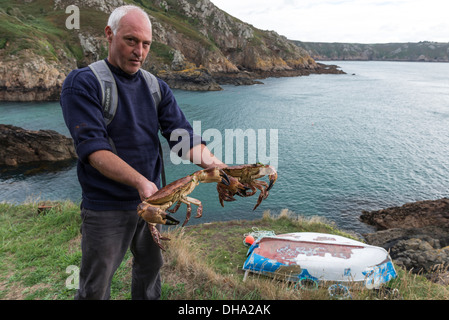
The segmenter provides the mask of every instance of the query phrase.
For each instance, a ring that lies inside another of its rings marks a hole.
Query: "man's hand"
[[[190,160],[193,163],[205,169],[211,167],[216,167],[223,168],[228,166],[217,158],[215,156],[208,148],[208,147],[202,144],[199,144],[192,147],[186,155],[186,158]]]
[[[154,193],[158,191],[158,189],[156,185],[152,182],[146,179],[143,179],[143,180],[137,188],[138,192],[139,190],[139,195],[142,201],[154,194]]]

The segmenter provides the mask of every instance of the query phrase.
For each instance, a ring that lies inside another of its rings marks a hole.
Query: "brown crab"
[[[229,185],[229,179],[224,171],[215,167],[210,168],[198,171],[190,175],[177,180],[169,184],[152,195],[139,204],[137,208],[138,213],[148,224],[151,233],[154,240],[163,251],[164,249],[159,240],[170,240],[161,236],[160,232],[156,229],[156,224],[175,225],[179,224],[179,221],[172,217],[165,210],[171,213],[177,212],[182,202],[187,205],[187,213],[183,226],[189,221],[192,209],[191,204],[194,204],[198,206],[196,218],[201,218],[203,208],[202,203],[198,200],[188,196],[200,182],[204,183],[219,182],[224,185]],[[175,204],[177,205],[171,210],[166,210]]]
[[[254,164],[241,165],[223,168],[223,171],[229,176],[230,183],[226,185],[222,183],[217,184],[217,189],[219,196],[219,200],[222,206],[224,206],[223,201],[235,201],[234,195],[238,195],[242,197],[246,197],[254,195],[257,191],[257,189],[261,191],[257,202],[253,210],[255,210],[263,200],[267,198],[270,190],[277,179],[277,172],[273,166],[258,163]],[[258,179],[268,174],[269,184]]]

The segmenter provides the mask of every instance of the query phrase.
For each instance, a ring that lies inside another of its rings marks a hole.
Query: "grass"
[[[170,229],[164,233],[172,239],[163,243],[166,248],[164,255],[165,263],[161,271],[162,279],[162,300],[268,300],[329,300],[328,284],[322,283],[317,289],[299,288],[287,282],[258,275],[250,274],[244,282],[242,267],[245,260],[248,247],[243,244],[244,235],[252,232],[254,228],[273,231],[277,234],[281,233],[306,231],[338,234],[352,237],[337,229],[333,225],[315,217],[308,218],[283,210],[279,216],[273,216],[267,211],[262,219],[251,221],[236,221],[209,223]],[[30,202],[18,205],[0,202],[0,299],[27,300],[72,300],[75,293],[74,280],[81,260],[79,227],[81,223],[78,205],[69,201],[52,203],[53,208],[38,214],[38,202]],[[396,267],[399,276],[381,290],[368,290],[355,284],[350,284],[351,298],[355,300],[378,299],[432,300],[447,300],[449,296],[448,288],[429,281],[424,277]],[[113,279],[111,289],[111,300],[130,300],[131,273],[132,255],[128,252]]]

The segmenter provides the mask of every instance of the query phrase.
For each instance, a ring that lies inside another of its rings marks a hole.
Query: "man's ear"
[[[105,34],[108,42],[111,42],[112,40],[113,35],[114,35],[112,30],[110,26],[106,26],[105,29]]]

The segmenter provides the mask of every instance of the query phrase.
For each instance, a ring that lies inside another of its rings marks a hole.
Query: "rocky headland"
[[[2,22],[0,29],[0,101],[58,101],[63,80],[71,70],[85,66],[94,61],[107,57],[108,44],[104,36],[104,28],[107,23],[107,18],[114,8],[127,3],[134,3],[147,11],[153,24],[153,41],[150,53],[143,67],[164,80],[173,88],[188,90],[221,90],[221,84],[245,85],[261,83],[259,79],[271,77],[308,75],[314,73],[344,73],[337,68],[325,66],[315,62],[307,52],[276,32],[260,30],[231,16],[218,8],[209,0],[192,1],[184,0],[107,1],[103,0],[56,0],[52,1],[40,0],[31,0],[23,2],[10,1],[8,7],[0,10],[0,18]],[[72,28],[68,22],[72,21],[65,9],[75,4],[79,9],[80,26]]]
[[[363,211],[360,220],[377,228],[377,232],[364,235],[367,243],[382,247],[389,251],[392,259],[400,266],[417,273],[423,273],[434,280],[449,284],[449,278],[446,271],[449,264],[449,199],[444,199],[420,201],[406,204],[399,207],[393,207],[375,211]]]

